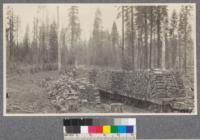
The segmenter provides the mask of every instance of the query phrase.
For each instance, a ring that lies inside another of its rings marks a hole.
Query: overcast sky
[[[33,21],[33,17],[41,17],[41,12],[38,12],[38,6],[45,6],[46,10],[46,14],[47,12],[49,16],[49,23],[50,23],[54,20],[56,20],[57,10],[56,11],[57,6],[59,6],[60,20],[60,26],[63,27],[67,27],[68,23],[68,10],[72,5],[76,5],[79,6],[79,17],[82,33],[82,39],[88,39],[93,29],[93,25],[95,13],[95,12],[98,7],[101,11],[103,24],[104,29],[111,31],[112,25],[114,21],[117,22],[118,31],[122,30],[121,29],[121,21],[120,19],[116,19],[117,13],[117,9],[116,7],[122,5],[120,4],[5,4],[4,7],[4,11],[6,10],[7,6],[13,7],[14,11],[15,14],[20,16],[21,24],[21,29],[20,33],[22,38],[27,24],[29,24],[30,30],[31,33],[32,31]],[[178,13],[180,9],[181,4],[170,4],[168,8],[169,10],[169,16],[173,10],[176,9]],[[138,4],[136,5],[140,5],[142,4]],[[144,5],[148,5],[150,4],[146,4]],[[135,5],[137,4],[132,4]]]

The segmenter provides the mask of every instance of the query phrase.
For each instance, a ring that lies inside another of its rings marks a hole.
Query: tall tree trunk
[[[170,46],[170,51],[172,54],[172,59],[171,57],[172,62],[171,60],[171,64],[170,68],[174,68],[174,67],[176,60],[176,53],[177,49],[176,51],[177,47],[176,49],[175,38],[174,32],[173,30],[171,42],[172,46]],[[172,51],[172,47],[173,45],[173,49]],[[170,59],[170,58],[169,57],[169,59]]]
[[[181,44],[182,46],[181,41],[180,32],[178,35],[178,62],[179,70],[181,70]]]
[[[61,51],[60,48],[61,50],[60,45],[59,40],[60,42],[59,37],[59,27],[60,29],[59,24],[60,24],[59,19],[59,5],[57,8],[57,34],[58,44],[57,49],[58,47],[58,71],[60,74],[61,70]]]
[[[160,23],[161,25],[160,20],[160,15],[161,17],[160,13],[160,9],[161,8],[157,7],[157,15],[158,13],[157,21],[157,68],[161,68],[162,56],[162,51],[161,53],[162,49],[160,35],[160,29],[161,31],[160,27],[161,29],[160,25],[161,27]]]
[[[142,49],[143,45],[143,40],[142,42],[143,38],[142,40],[143,36],[142,38],[143,34],[143,30],[142,28],[139,34],[138,47],[139,51],[138,55],[139,53],[139,65],[140,71],[143,67],[143,53]]]
[[[151,59],[152,55],[152,34],[153,30],[152,32],[153,26],[153,8],[151,5],[150,13],[151,17],[150,15],[150,45],[149,58],[149,67],[151,70],[152,67],[152,63],[151,65],[152,62],[151,61],[152,57]]]
[[[133,6],[131,6],[131,37],[132,51],[132,69],[135,70],[134,56],[134,50],[135,52],[134,43],[134,29],[133,25],[134,27],[133,18],[134,15],[133,10]]]
[[[137,64],[139,69],[141,69],[141,52],[140,54],[141,50],[140,46],[141,48],[141,42],[140,44],[141,38],[140,40],[140,35],[138,35],[138,39],[137,43],[138,41],[137,46],[137,55],[138,53],[137,58]],[[140,34],[140,33],[139,32],[139,34]]]
[[[16,51],[15,51],[16,53],[18,49],[19,41],[19,17],[16,17]],[[17,53],[15,55],[15,59],[17,57]]]
[[[184,70],[185,74],[187,71],[187,25],[185,28],[185,32],[184,45],[184,68],[185,72]]]
[[[122,6],[122,68],[124,68],[124,6]]]
[[[145,20],[144,18],[145,22],[145,40],[144,51],[143,49],[144,53],[144,67],[145,69],[148,68],[148,50],[147,52],[148,48],[148,41],[147,43],[148,39],[148,29],[147,25],[148,27],[147,22],[147,11],[145,8],[145,14],[144,12],[145,15],[144,16]]]
[[[14,49],[14,20],[13,9],[11,9],[11,13],[10,24],[10,29],[9,34],[10,32],[10,57],[11,63],[13,61]]]

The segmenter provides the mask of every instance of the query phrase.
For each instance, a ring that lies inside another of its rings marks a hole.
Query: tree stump
[[[111,111],[112,113],[116,113],[123,112],[123,104],[121,103],[112,103],[111,106]]]
[[[68,112],[78,112],[80,107],[79,98],[77,97],[69,97],[67,100]]]

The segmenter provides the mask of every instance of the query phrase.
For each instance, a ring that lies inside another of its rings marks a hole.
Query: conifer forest
[[[196,78],[195,74],[196,64],[196,34],[196,15],[195,6],[191,4],[166,4],[158,5],[150,4],[148,5],[132,4],[39,4],[6,4],[4,7],[4,41],[4,61],[6,68],[5,76],[6,78],[6,92],[4,93],[6,100],[6,113],[16,114],[73,113],[172,113],[195,113],[196,109]]]

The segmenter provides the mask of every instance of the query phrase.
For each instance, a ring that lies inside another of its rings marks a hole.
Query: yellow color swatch
[[[107,134],[111,133],[111,126],[107,125],[106,125],[104,126],[103,127],[103,134]]]

